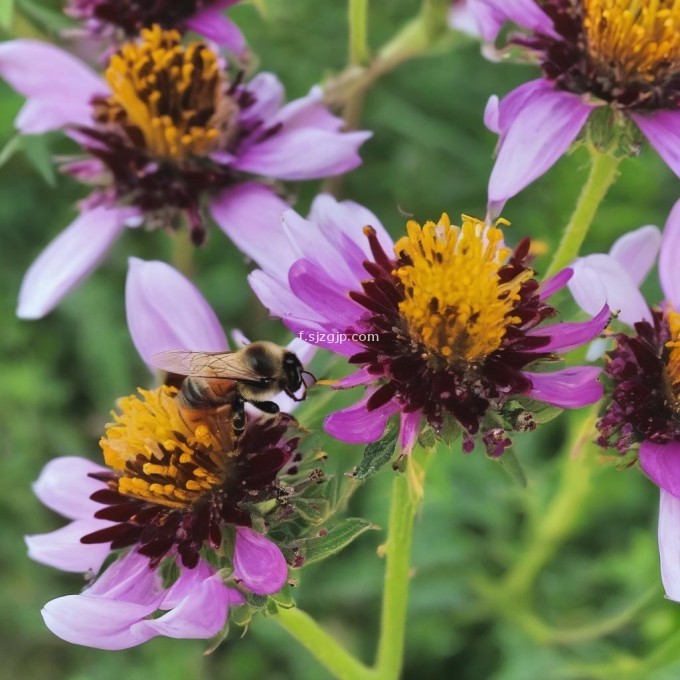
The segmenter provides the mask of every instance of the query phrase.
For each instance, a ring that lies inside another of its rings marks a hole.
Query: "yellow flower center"
[[[399,305],[401,315],[406,321],[410,336],[450,362],[461,360],[470,362],[482,359],[500,347],[508,325],[521,322],[513,313],[522,284],[533,276],[533,270],[523,269],[509,280],[500,280],[499,271],[512,251],[503,245],[503,233],[497,226],[491,227],[471,217],[462,216],[462,227],[452,225],[445,213],[437,224],[428,221],[422,228],[416,221],[408,221],[407,234],[394,245],[397,256],[406,262],[394,272],[404,286],[405,299]],[[496,224],[509,224],[501,219]]]
[[[95,110],[95,116],[99,122],[121,124],[127,128],[134,127],[143,138],[144,145],[154,156],[165,159],[183,159],[189,156],[204,156],[219,147],[223,148],[236,131],[237,104],[227,95],[228,84],[217,55],[200,42],[194,42],[185,47],[181,45],[179,32],[172,30],[167,31],[155,26],[142,31],[139,41],[126,43],[111,59],[105,75],[113,95]],[[138,135],[129,135],[134,142]]]
[[[670,309],[667,314],[668,318],[671,339],[666,343],[666,347],[670,350],[667,359],[666,372],[671,400],[676,406],[680,406],[680,314]]]
[[[209,428],[210,421],[190,423],[183,418],[176,396],[177,389],[164,386],[150,391],[139,389],[140,396],[133,395],[120,399],[118,403],[119,413],[113,413],[115,422],[108,425],[104,436],[100,442],[106,464],[122,473],[118,481],[118,491],[123,494],[171,507],[182,507],[193,504],[203,495],[225,481],[229,457],[237,455],[233,427]]]
[[[608,71],[614,70],[618,83],[628,79],[658,82],[680,66],[680,0],[583,0],[585,11],[585,28],[589,54],[594,61]]]

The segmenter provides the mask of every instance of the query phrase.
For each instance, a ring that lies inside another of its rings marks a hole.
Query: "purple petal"
[[[283,180],[307,180],[343,174],[358,167],[362,162],[357,149],[373,134],[369,132],[357,132],[339,133],[316,128],[294,128],[287,131],[285,127],[264,141],[252,144],[234,164],[235,169]]]
[[[323,269],[307,259],[300,259],[292,266],[289,272],[289,281],[292,292],[305,303],[320,314],[326,314],[336,326],[335,330],[342,332],[345,328],[355,325],[365,312],[361,306],[350,298],[346,291],[337,285],[326,273]]]
[[[97,573],[111,552],[110,544],[82,544],[79,539],[92,532],[114,525],[110,522],[91,518],[74,521],[59,529],[45,534],[29,535],[25,537],[29,557],[38,562],[54,567],[63,571],[81,573]]]
[[[47,246],[29,268],[23,280],[19,296],[17,316],[23,319],[37,319],[47,314],[60,302],[62,298],[81,283],[97,266],[125,227],[125,220],[129,218],[130,211],[98,207],[83,213],[68,227]]]
[[[328,194],[320,194],[314,200],[308,217],[309,221],[316,224],[328,240],[335,243],[339,252],[347,252],[346,242],[347,238],[357,246],[364,259],[369,258],[373,260],[368,239],[364,233],[364,227],[371,226],[376,232],[376,236],[380,244],[388,255],[392,255],[394,251],[394,243],[389,234],[375,214],[360,204],[348,200],[338,201],[332,196]]]
[[[652,113],[644,114],[629,114],[661,157],[676,175],[680,176],[680,111],[659,110]]]
[[[92,597],[84,594],[65,596],[48,602],[41,612],[47,628],[60,638],[71,643],[106,650],[120,650],[135,646],[145,642],[153,636],[149,631],[143,631],[147,634],[143,638],[139,633],[133,634],[130,629],[135,622],[140,621],[154,611],[147,606],[129,602],[115,601]]]
[[[16,90],[28,99],[15,123],[18,129],[27,134],[38,134],[71,124],[92,125],[92,109],[89,103],[94,95],[108,95],[108,86],[87,66],[63,50],[47,43],[30,40],[15,40],[0,44],[0,75]]]
[[[213,310],[197,288],[185,277],[169,265],[156,261],[147,262],[136,258],[130,258],[126,287],[126,305],[128,325],[135,347],[142,358],[148,365],[153,354],[172,349],[186,349],[194,351],[228,351],[228,341]]]
[[[307,343],[330,350],[332,352],[346,356],[350,356],[364,350],[363,346],[349,339],[349,335],[344,333],[338,333],[336,327],[331,325],[330,322],[326,322],[326,326],[320,329],[309,322],[305,321],[298,321],[292,318],[288,318],[283,321],[289,329],[302,340]]]
[[[667,597],[676,602],[680,601],[680,499],[661,488],[660,493],[660,501],[658,531],[658,536],[661,572],[662,580]]]
[[[333,387],[337,389],[344,389],[366,384],[376,380],[376,376],[370,374],[367,368],[361,368],[353,373],[337,381],[337,382]]]
[[[324,422],[324,428],[327,433],[339,440],[349,443],[370,443],[379,439],[383,435],[387,422],[391,416],[399,410],[398,405],[391,400],[378,409],[368,411],[365,405],[371,393],[367,394],[362,400],[351,406],[327,416]]]
[[[569,148],[583,127],[592,109],[577,96],[567,92],[555,90],[549,82],[543,81],[541,88],[536,86],[535,81],[519,88],[532,89],[533,95],[524,101],[520,111],[504,111],[513,92],[500,103],[500,124],[502,132],[498,154],[489,182],[489,201],[500,202],[513,196],[547,171]],[[504,117],[514,118],[511,123],[505,124]],[[513,99],[513,110],[518,101]]]
[[[639,455],[640,466],[646,475],[658,486],[674,496],[680,497],[680,442],[674,441],[664,444],[657,444],[645,439],[640,446]]]
[[[274,116],[281,106],[284,98],[284,89],[281,83],[273,73],[258,73],[244,88],[249,93],[253,103],[242,111],[239,118],[241,122],[267,121]]]
[[[600,367],[584,366],[577,366],[550,373],[537,373],[523,372],[532,382],[532,388],[527,394],[534,399],[561,408],[577,408],[597,402],[602,397],[603,391],[602,385],[597,379],[600,372]]]
[[[130,633],[147,639],[159,635],[176,638],[208,638],[217,634],[225,625],[231,598],[231,591],[223,583],[218,573],[202,561],[195,569],[182,569],[178,579],[169,590],[158,608],[169,612],[155,619],[146,619],[131,626]]]
[[[661,233],[656,226],[648,225],[627,233],[615,241],[609,253],[620,264],[637,287],[641,286],[655,262],[661,245]]]
[[[91,519],[96,511],[101,509],[102,505],[91,500],[89,495],[106,486],[104,482],[88,477],[88,473],[107,472],[107,469],[81,457],[69,456],[54,459],[46,464],[32,487],[35,494],[45,506],[69,519]]]
[[[285,584],[288,574],[288,567],[285,559],[277,545],[262,535],[247,527],[237,527],[233,561],[234,561],[234,577],[253,593],[264,595],[278,592]]]
[[[288,285],[284,286],[274,277],[260,270],[256,270],[248,276],[248,280],[253,290],[260,301],[269,311],[272,316],[278,317],[284,320],[293,319],[305,323],[305,327],[315,328],[323,330],[322,324],[327,321],[322,313],[314,310],[300,299],[289,289]]]
[[[680,252],[680,200],[673,207],[667,220],[664,230],[659,259],[659,273],[662,289],[667,300],[673,305],[676,310],[680,310],[680,267],[678,263],[678,259]]]
[[[245,38],[236,24],[223,14],[223,6],[209,6],[200,10],[192,17],[185,22],[186,27],[232,52],[237,55],[242,54],[246,47]]]
[[[306,96],[293,101],[287,104],[268,122],[268,126],[280,124],[284,126],[284,130],[288,132],[294,129],[315,128],[337,133],[344,125],[343,119],[332,114],[323,102],[323,89],[315,85]]]
[[[542,282],[540,286],[539,292],[541,299],[547,299],[559,291],[570,281],[573,276],[573,269],[569,268],[565,268],[550,278]]]
[[[402,455],[408,455],[411,453],[420,433],[421,427],[422,414],[419,412],[406,413],[402,412],[400,416],[400,420],[399,443]]]
[[[536,0],[472,0],[472,6],[477,17],[477,23],[480,27],[481,33],[485,40],[494,41],[503,25],[507,22],[511,22],[532,32],[559,39],[562,37],[555,32],[552,21],[548,15],[541,10]]]
[[[539,328],[529,332],[528,336],[539,337],[549,337],[550,341],[547,345],[528,351],[537,353],[558,351],[566,352],[589,342],[599,336],[609,323],[610,313],[609,307],[605,305],[597,315],[587,322],[565,322]]]
[[[500,101],[497,95],[491,95],[485,107],[483,119],[484,124],[487,129],[496,134],[501,134],[500,121]]]
[[[290,209],[287,203],[276,196],[272,190],[261,184],[253,182],[247,182],[225,190],[212,199],[210,208],[213,219],[242,252],[252,259],[269,274],[283,281],[287,280],[287,271],[297,257],[282,228],[282,214]]]
[[[329,239],[320,226],[299,216],[295,211],[289,210],[284,213],[282,221],[283,229],[289,243],[295,244],[296,260],[304,259],[317,265],[324,270],[328,280],[332,279],[334,287],[340,290],[348,290],[360,287],[360,281],[364,278],[366,273],[361,264],[366,258],[362,251],[352,243],[348,244],[349,248],[342,247],[339,240],[343,235],[343,231],[335,232]],[[363,270],[362,274],[357,273],[359,269]],[[287,269],[292,269],[290,264]]]
[[[592,254],[576,260],[573,264],[574,275],[568,284],[571,293],[578,305],[591,316],[598,313],[606,303],[614,313],[618,313],[620,320],[630,326],[641,320],[651,321],[651,313],[645,299],[627,272],[619,262],[609,255],[601,254]]]

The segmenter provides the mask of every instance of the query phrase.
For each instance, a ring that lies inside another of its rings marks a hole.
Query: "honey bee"
[[[234,352],[196,352],[181,350],[164,351],[153,356],[150,361],[156,367],[169,373],[185,376],[178,397],[182,413],[186,421],[194,423],[209,418],[219,420],[221,415],[228,416],[230,410],[233,429],[237,433],[243,432],[246,423],[244,403],[248,402],[265,413],[274,414],[279,412],[279,406],[270,399],[282,391],[295,401],[304,401],[306,394],[298,397],[294,394],[303,386],[307,387],[303,376],[308,375],[314,380],[314,376],[304,369],[298,357],[292,352],[271,342],[258,340]]]

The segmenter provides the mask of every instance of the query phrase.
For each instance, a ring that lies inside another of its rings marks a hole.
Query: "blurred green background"
[[[590,486],[561,519],[570,528],[528,595],[509,611],[487,606],[478,593],[480,580],[497,583],[508,567],[526,555],[535,532],[556,496],[568,418],[559,418],[535,435],[518,437],[517,452],[528,473],[529,485],[524,490],[481,452],[438,451],[430,470],[424,507],[416,528],[405,677],[513,680],[557,678],[680,678],[680,606],[664,600],[659,578],[656,536],[657,490],[636,471],[619,472],[610,464],[596,463]],[[29,488],[44,463],[58,455],[84,455],[98,461],[98,439],[116,398],[151,380],[129,340],[125,322],[123,290],[127,256],[168,259],[171,250],[164,234],[130,231],[116,246],[104,265],[48,318],[32,323],[16,321],[14,309],[21,278],[34,257],[75,216],[73,202],[86,194],[73,180],[55,175],[40,176],[24,154],[17,154],[0,169],[0,390],[0,678],[54,678],[71,680],[224,678],[314,680],[330,676],[270,620],[257,619],[242,640],[235,628],[227,642],[207,657],[204,642],[157,639],[129,652],[106,652],[67,645],[47,631],[38,612],[45,601],[80,589],[80,579],[31,562],[26,555],[22,534],[43,532],[62,526],[62,520],[40,506]],[[363,124],[376,135],[363,149],[364,165],[346,179],[343,194],[370,207],[396,236],[402,232],[405,211],[423,220],[444,212],[482,216],[495,139],[482,125],[482,111],[490,93],[503,93],[533,74],[526,68],[485,62],[472,40],[460,46],[406,64],[379,82],[368,94]],[[278,72],[292,99],[345,66],[347,48],[346,6],[341,0],[266,0],[264,17],[251,5],[239,6],[231,13],[243,28],[262,68]],[[377,554],[384,532],[366,533],[339,556],[299,573],[298,603],[368,662],[375,646],[383,562]],[[606,250],[615,237],[642,224],[661,224],[677,195],[678,181],[649,148],[624,164],[622,175],[599,213],[586,250]],[[252,337],[285,340],[285,331],[261,309],[244,281],[250,266],[215,228],[206,247],[195,255],[195,279],[228,328],[241,327]],[[510,242],[528,233],[554,247],[585,177],[587,157],[578,151],[506,206]],[[373,3],[370,22],[370,45],[377,49],[419,8],[416,0]],[[385,527],[391,471],[385,470],[356,494],[349,510]],[[14,136],[12,121],[22,100],[0,83],[0,148]],[[361,452],[329,442],[329,467],[340,475],[352,468]],[[299,210],[304,213],[318,185],[300,187]],[[70,148],[56,135],[48,141],[54,154]],[[659,299],[653,275],[649,287],[650,299]],[[18,5],[37,16],[33,0]],[[28,33],[24,19],[15,24],[16,32]]]

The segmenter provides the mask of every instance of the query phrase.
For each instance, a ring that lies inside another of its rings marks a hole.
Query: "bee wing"
[[[236,352],[194,352],[182,350],[168,350],[151,356],[151,362],[155,367],[170,373],[194,377],[227,379],[257,382],[262,382],[263,376],[248,368],[243,361],[241,354]]]

